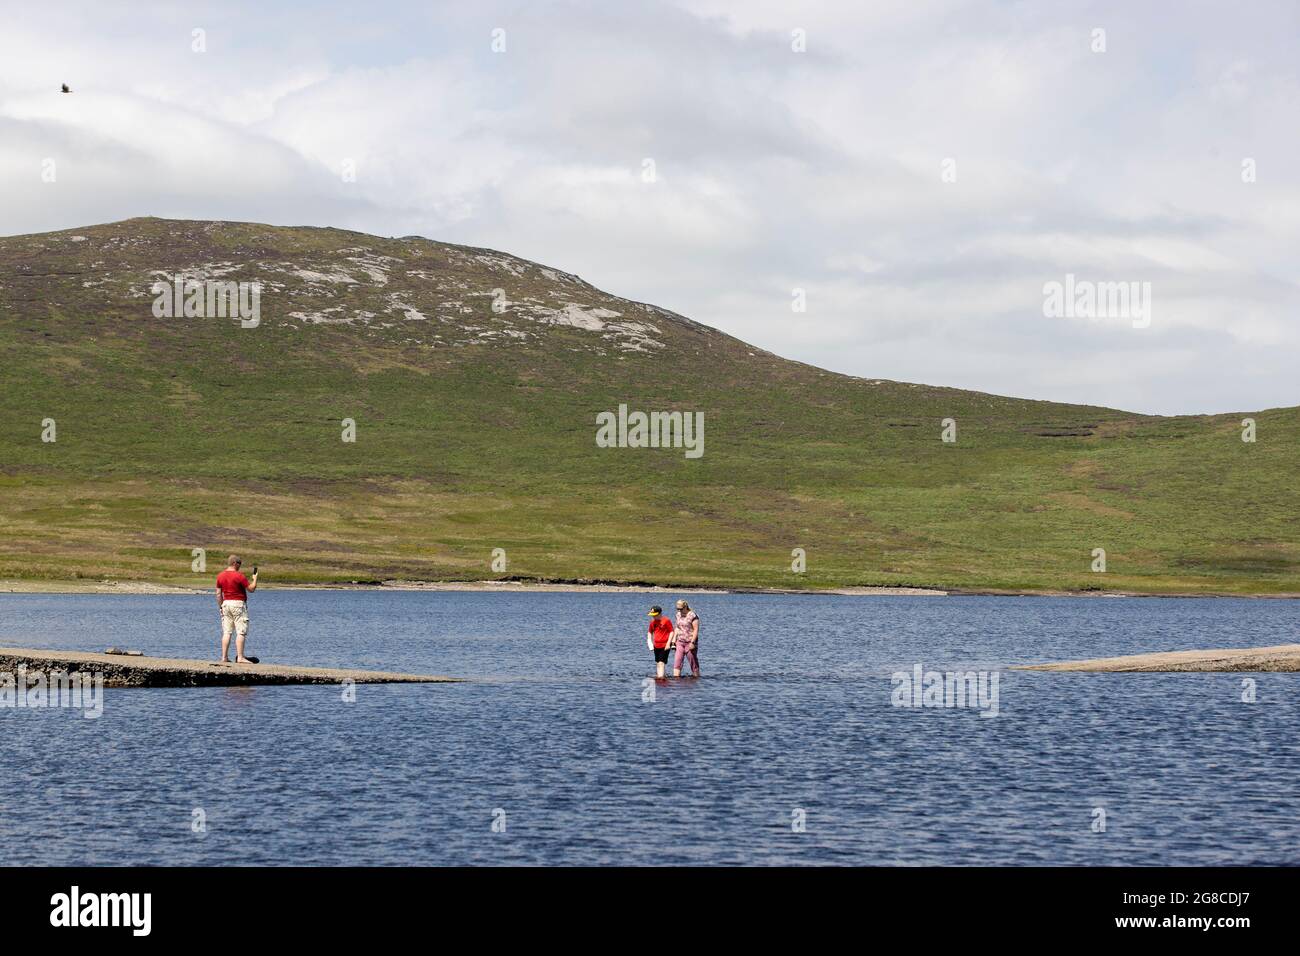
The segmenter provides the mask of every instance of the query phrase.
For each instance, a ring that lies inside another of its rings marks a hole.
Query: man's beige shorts
[[[249,620],[246,601],[224,601],[221,606],[222,638],[228,640],[233,628],[238,638],[244,638],[247,634],[249,627]]]

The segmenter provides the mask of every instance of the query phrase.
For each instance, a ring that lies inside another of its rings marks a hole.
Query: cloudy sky
[[[1293,2],[1057,3],[927,0],[807,3],[731,0],[469,3],[19,3],[3,0],[0,16],[0,235],[52,230],[143,215],[325,225],[489,246],[577,273],[600,288],[677,311],[783,355],[842,372],[1162,413],[1242,411],[1300,403],[1300,7]],[[1149,323],[1140,315],[1044,315],[1045,286],[1072,274],[1076,283],[1150,283]],[[51,158],[57,179],[41,181]]]

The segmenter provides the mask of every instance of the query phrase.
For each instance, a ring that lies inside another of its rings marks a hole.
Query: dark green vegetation
[[[836,375],[780,358],[673,314],[606,295],[574,278],[509,256],[415,239],[389,240],[338,230],[142,219],[0,241],[0,577],[144,579],[206,585],[226,551],[237,549],[279,581],[523,578],[796,587],[923,585],[974,588],[1300,593],[1296,468],[1300,458],[1300,408],[1257,412],[1258,442],[1241,442],[1240,415],[1166,418]],[[259,328],[220,318],[154,318],[152,281],[178,274],[263,283]],[[689,461],[680,449],[596,448],[595,416],[621,404],[644,410],[678,409],[705,413],[705,455]],[[208,574],[190,573],[191,548],[208,549]],[[958,442],[940,442],[941,419],[957,419]],[[807,574],[791,574],[791,549],[807,551]],[[1106,548],[1108,573],[1091,573],[1093,548]],[[508,555],[505,575],[489,569],[494,547]],[[56,420],[57,442],[41,442],[43,419]],[[356,420],[357,442],[341,441],[344,418]],[[494,288],[511,304],[494,312]]]

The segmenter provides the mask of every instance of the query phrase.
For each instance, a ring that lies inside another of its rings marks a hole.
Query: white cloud
[[[1257,2],[1248,15],[1193,2],[1176,17],[1120,1],[1079,7],[967,0],[897,0],[869,3],[645,2],[403,6],[297,9],[247,3],[119,8],[87,3],[4,19],[0,40],[0,233],[38,231],[143,215],[331,225],[496,247],[573,272],[615,293],[665,306],[781,354],[849,373],[1163,412],[1217,411],[1294,404],[1300,188],[1290,173],[1300,142],[1295,34],[1286,2]],[[1042,318],[1042,284],[1070,273],[1093,280],[1151,281],[1155,306],[1152,328]],[[60,181],[40,183],[41,161],[56,158]],[[793,287],[807,289],[809,312],[790,312]],[[1107,53],[1089,51],[1093,27],[1107,29]],[[192,29],[206,29],[207,53],[191,52]],[[507,52],[491,52],[492,29],[506,29]],[[806,30],[807,53],[790,49],[794,28]],[[1241,182],[1245,158],[1257,163],[1258,182]],[[944,159],[955,161],[956,182],[941,179]],[[355,163],[357,182],[342,181],[343,162]],[[654,161],[655,182],[642,179],[644,160]]]

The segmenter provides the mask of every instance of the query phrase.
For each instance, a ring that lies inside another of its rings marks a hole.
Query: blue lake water
[[[1007,671],[1011,664],[1184,648],[1256,646],[1300,641],[1300,602],[1215,599],[1077,599],[700,595],[702,679],[656,682],[644,638],[645,609],[676,595],[262,590],[252,598],[250,652],[280,662],[432,672],[472,678],[466,684],[357,686],[355,703],[330,686],[229,689],[108,689],[99,720],[68,710],[0,709],[0,833],[8,864],[1297,864],[1300,852],[1300,674],[1054,674]],[[0,645],[99,650],[116,643],[156,656],[215,657],[219,629],[212,597],[0,595]],[[978,708],[893,707],[893,672],[924,669],[998,672],[998,716],[982,717]],[[1245,677],[1255,680],[1255,702],[1242,702]]]

